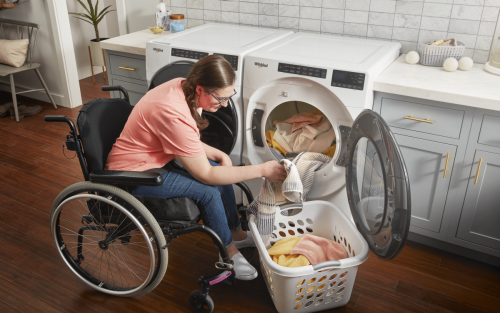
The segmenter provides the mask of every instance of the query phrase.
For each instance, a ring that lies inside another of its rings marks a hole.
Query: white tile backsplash
[[[368,13],[370,12],[364,11],[359,11],[345,10],[345,16],[344,21],[346,22],[357,23],[361,23],[365,24],[368,23]]]
[[[369,15],[369,22],[367,22],[371,25],[386,26],[393,26],[394,24],[394,19],[395,15],[394,14],[384,13],[374,12],[370,12]]]
[[[339,9],[335,9],[323,8],[322,11],[322,20],[325,21],[336,21],[340,22],[344,21],[345,11],[346,10]]]
[[[229,0],[170,0],[172,13],[186,14],[187,24],[189,28],[213,21],[227,23],[288,29],[316,33],[338,34],[343,36],[395,41],[402,43],[403,54],[416,49],[418,42],[427,42],[438,39],[454,38],[466,44],[466,55],[472,57],[476,63],[481,63],[488,59],[488,53],[499,17],[500,7],[500,0]]]

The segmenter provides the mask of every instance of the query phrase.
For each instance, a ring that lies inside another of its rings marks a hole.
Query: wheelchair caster
[[[192,292],[191,293],[189,297],[189,303],[192,310],[197,313],[210,313],[214,310],[214,305],[213,301],[209,295],[204,293],[202,290],[196,290]]]

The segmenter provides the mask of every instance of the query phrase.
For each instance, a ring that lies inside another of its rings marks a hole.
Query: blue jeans
[[[207,185],[197,181],[189,172],[183,169],[174,169],[162,175],[164,181],[162,186],[139,186],[131,192],[134,195],[164,198],[183,197],[187,197],[195,201],[201,212],[203,223],[213,229],[221,238],[226,247],[230,247],[233,243],[231,232],[239,230],[240,224],[234,192],[232,185],[225,185],[219,186]],[[210,160],[209,161],[212,166],[218,166],[218,164]]]

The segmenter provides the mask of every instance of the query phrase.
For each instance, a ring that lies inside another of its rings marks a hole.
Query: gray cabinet
[[[106,61],[108,65],[109,85],[119,85],[125,88],[129,94],[131,104],[134,105],[147,93],[148,87],[146,76],[146,67],[145,56],[120,52],[109,50],[105,50],[106,56]],[[112,92],[111,97],[120,97],[119,92]]]
[[[500,258],[500,112],[473,108],[459,105],[376,92],[375,94],[373,110],[380,113],[393,132],[400,148],[409,174],[412,204],[412,214],[410,231],[414,234],[413,238],[421,242],[464,255],[471,256],[470,249]]]
[[[457,146],[406,136],[396,134],[395,136],[398,144],[402,152],[409,175],[412,201],[412,206],[411,231],[419,230],[417,228],[425,229],[432,232],[439,233],[441,229],[443,215],[447,202],[451,177],[454,167]]]
[[[463,183],[467,185],[466,193],[457,233],[457,238],[469,241],[495,249],[500,250],[500,154],[493,153],[475,149],[472,167]]]

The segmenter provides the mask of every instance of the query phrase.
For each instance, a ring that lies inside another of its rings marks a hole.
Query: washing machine
[[[244,85],[245,141],[243,152],[243,162],[249,164],[260,164],[277,158],[266,143],[266,131],[274,130],[273,120],[283,121],[297,113],[306,112],[313,113],[315,108],[327,118],[335,132],[335,140],[331,143],[336,145],[332,160],[315,172],[313,185],[306,200],[325,200],[338,206],[357,226],[363,228],[368,235],[364,236],[371,247],[379,245],[386,248],[390,237],[394,237],[396,244],[405,238],[409,228],[410,212],[409,182],[402,155],[391,131],[381,116],[371,110],[373,102],[373,81],[399,56],[401,44],[397,43],[320,34],[296,33],[251,53],[245,59]],[[259,194],[263,178],[246,182],[254,194]],[[387,229],[388,225],[392,225],[392,231],[396,236],[377,236],[382,228]]]

